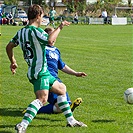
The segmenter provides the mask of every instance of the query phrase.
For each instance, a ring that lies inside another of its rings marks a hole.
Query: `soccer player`
[[[60,52],[58,48],[53,45],[51,46],[52,45],[47,45],[46,48],[46,56],[48,68],[49,72],[50,70],[51,75],[55,77],[59,82],[62,82],[58,76],[58,70],[60,70],[65,73],[79,77],[83,77],[87,76],[87,74],[83,72],[77,72],[72,69],[68,66],[62,61]],[[54,113],[61,113],[61,111],[58,106],[57,101],[57,94],[56,94],[52,92],[49,93],[48,102],[50,103],[40,108],[41,109],[37,112],[40,113],[45,113],[49,114]],[[66,92],[67,101],[69,102],[72,112],[73,112],[75,108],[81,104],[82,100],[81,98],[77,98],[73,103],[71,103],[68,93]],[[53,28],[49,27],[50,28],[46,28],[45,31],[47,33],[50,35],[54,30]]]
[[[74,127],[76,126],[81,127],[87,127],[87,125],[82,122],[76,120],[74,117],[69,104],[66,99],[66,88],[65,84],[61,83],[54,78],[49,72],[47,68],[47,65],[45,53],[45,47],[47,44],[54,45],[53,41],[54,42],[58,36],[61,30],[65,26],[69,26],[70,24],[69,22],[65,21],[61,22],[61,24],[49,35],[42,29],[40,27],[44,13],[41,7],[40,6],[35,4],[36,5],[31,5],[28,10],[28,16],[29,24],[18,31],[11,41],[7,44],[6,49],[7,54],[11,64],[10,65],[10,69],[14,75],[18,66],[14,55],[14,50],[13,50],[16,46],[20,45],[21,49],[22,49],[24,58],[28,65],[28,69],[27,76],[29,80],[33,85],[36,98],[36,99],[31,102],[27,108],[23,118],[21,122],[17,124],[16,124],[15,128],[17,131],[17,133],[25,133],[28,126],[36,115],[39,109],[47,102],[48,96],[49,91],[56,93],[58,95],[57,100],[58,105],[61,110],[66,118],[67,122],[67,126]]]
[[[56,12],[54,8],[55,7],[51,7],[51,8],[48,14],[49,16],[49,24],[48,22],[47,26],[51,23],[53,27],[53,28],[57,28],[55,26],[54,19],[56,18],[54,18],[56,14]]]

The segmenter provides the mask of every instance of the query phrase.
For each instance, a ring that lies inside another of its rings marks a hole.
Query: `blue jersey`
[[[47,61],[48,69],[52,76],[53,76],[57,79],[59,79],[58,76],[58,68],[60,70],[64,68],[65,64],[62,60],[61,57],[59,49],[54,46],[48,46],[50,45],[46,46],[46,57]]]
[[[60,70],[64,68],[65,67],[65,63],[62,61],[61,56],[59,49],[54,46],[50,46],[48,45],[44,48],[46,48],[46,56],[48,69],[51,75],[55,77],[60,83],[61,81],[58,77],[58,69]],[[48,97],[48,101],[49,103],[54,105],[57,101],[57,99],[58,95],[52,92],[50,92]],[[66,91],[67,102],[68,101],[70,105],[71,103],[71,102],[68,94]]]

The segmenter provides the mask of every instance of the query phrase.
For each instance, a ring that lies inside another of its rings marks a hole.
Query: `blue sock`
[[[39,109],[38,114],[40,113],[51,114],[53,113],[53,106],[55,105],[51,104],[48,104],[44,106]]]

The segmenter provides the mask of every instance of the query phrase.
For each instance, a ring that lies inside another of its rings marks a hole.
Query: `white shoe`
[[[18,132],[16,133],[26,133],[26,129],[19,123],[15,126],[15,130]]]
[[[67,127],[87,127],[87,125],[82,122],[78,121],[77,121],[73,124],[69,124],[68,122]]]

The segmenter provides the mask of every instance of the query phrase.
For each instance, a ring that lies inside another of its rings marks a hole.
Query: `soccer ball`
[[[124,93],[124,100],[129,104],[133,104],[133,88],[128,88]]]

